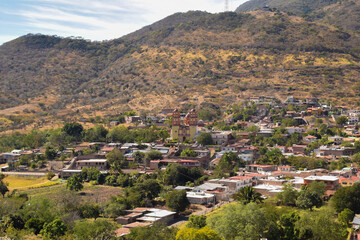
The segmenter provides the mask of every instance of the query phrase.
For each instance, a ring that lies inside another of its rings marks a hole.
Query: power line
[[[225,12],[228,12],[229,10],[229,0],[225,0]]]

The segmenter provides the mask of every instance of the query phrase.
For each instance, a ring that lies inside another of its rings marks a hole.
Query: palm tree
[[[254,188],[250,186],[245,186],[247,187],[242,188],[236,193],[233,196],[233,198],[237,201],[242,202],[245,204],[247,204],[251,202],[261,202],[262,198],[260,193],[257,192],[256,193]]]

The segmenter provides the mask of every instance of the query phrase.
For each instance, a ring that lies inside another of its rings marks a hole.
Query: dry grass
[[[8,185],[9,190],[17,189],[22,190],[24,190],[35,187],[37,187],[52,181],[50,181],[45,177],[40,177],[42,178],[36,177],[27,177],[11,176],[12,175],[8,176],[3,180],[8,183],[9,183],[9,187]]]

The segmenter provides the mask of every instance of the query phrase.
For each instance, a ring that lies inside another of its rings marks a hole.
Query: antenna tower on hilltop
[[[225,0],[225,12],[228,12],[229,10],[229,0]]]

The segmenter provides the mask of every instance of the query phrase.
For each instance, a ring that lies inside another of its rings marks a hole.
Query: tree
[[[188,200],[186,195],[187,195],[185,190],[181,190],[179,191],[175,190],[168,193],[167,192],[166,199],[166,206],[170,209],[177,212],[181,212],[185,210],[190,204],[189,200]]]
[[[91,128],[85,131],[84,137],[84,141],[95,142],[102,142],[106,141],[106,137],[108,133],[108,130],[103,127],[105,126],[101,125],[97,125],[93,128]]]
[[[306,190],[302,190],[299,195],[299,196],[296,201],[296,206],[303,209],[308,209],[312,210],[312,209],[314,206],[319,207],[322,205],[322,201],[320,197],[315,193],[307,189]]]
[[[52,172],[48,172],[46,175],[47,179],[50,180],[56,175]]]
[[[142,163],[145,157],[145,154],[139,151],[135,151],[133,155],[134,159],[135,162]]]
[[[198,137],[196,139],[197,142],[202,145],[212,145],[213,143],[212,136],[211,138],[211,133],[207,132],[204,132],[200,133]]]
[[[206,216],[204,215],[192,215],[189,217],[189,221],[186,226],[188,228],[194,228],[198,229],[202,228],[206,226]]]
[[[339,222],[345,226],[348,227],[350,222],[353,220],[354,216],[354,212],[347,208],[346,207],[343,211],[338,214],[338,222]]]
[[[167,240],[175,239],[178,229],[174,227],[167,227],[166,224],[162,223],[154,223],[152,226],[148,227],[132,228],[130,234],[126,235],[126,239],[131,240],[142,240],[146,239]]]
[[[6,177],[5,175],[0,173],[0,192],[2,195],[4,199],[6,193],[10,191],[9,190],[7,186],[8,186],[8,183],[6,183],[2,180]]]
[[[77,175],[74,175],[67,180],[67,183],[66,188],[72,191],[79,191],[83,189],[83,182],[81,178],[81,176],[76,174]]]
[[[265,237],[265,233],[269,230],[270,222],[266,215],[265,210],[254,203],[250,203],[246,205],[239,203],[234,204],[230,204],[226,205],[218,211],[208,217],[207,222],[208,227],[214,230],[224,239],[242,239],[257,240],[263,237]]]
[[[318,211],[305,211],[300,215],[300,219],[295,223],[295,229],[298,233],[298,239],[308,239],[329,240],[338,240],[342,239],[345,240],[348,233],[346,227],[339,223],[334,220],[334,213],[329,208],[325,208]]]
[[[161,190],[161,186],[156,180],[152,179],[148,179],[140,183],[136,184],[136,187],[140,188],[144,193],[146,198],[150,199],[148,200],[153,200],[154,198],[158,196]]]
[[[180,155],[182,157],[195,157],[197,156],[196,152],[189,147],[188,147],[182,151]]]
[[[324,182],[320,181],[313,181],[313,182],[309,184],[309,191],[310,191],[315,194],[321,198],[325,195],[326,189],[326,184]]]
[[[262,200],[261,194],[257,192],[256,193],[254,188],[250,186],[246,186],[246,187],[241,188],[238,192],[233,195],[234,200],[247,204],[251,202],[261,202]]]
[[[356,183],[352,186],[339,188],[335,193],[331,200],[334,204],[335,210],[338,212],[340,212],[347,208],[356,213],[360,212],[360,193],[359,195],[360,189],[360,183]]]
[[[79,140],[84,130],[83,126],[80,123],[74,122],[70,123],[67,123],[63,126],[62,131],[66,133],[68,135],[73,137],[77,140]]]
[[[290,205],[295,206],[296,200],[298,196],[299,192],[294,188],[293,184],[289,183],[283,185],[282,192],[278,193],[277,196],[279,200],[280,200],[282,205]]]
[[[64,224],[62,220],[58,219],[55,220],[49,223],[45,223],[42,230],[39,233],[45,237],[52,239],[57,238],[60,236],[64,236],[67,229],[66,225]]]
[[[126,159],[121,151],[117,148],[116,148],[107,154],[106,155],[107,163],[113,171],[121,172],[121,168],[124,167],[126,163]]]
[[[279,223],[280,223],[281,229],[281,235],[284,236],[280,239],[295,240],[299,238],[297,238],[298,233],[295,228],[296,221],[297,222],[300,218],[300,217],[297,213],[293,212],[292,212],[285,214],[281,215]]]
[[[217,233],[213,230],[207,227],[200,229],[188,228],[184,228],[178,231],[176,235],[176,240],[221,240],[221,239]]]
[[[89,203],[85,203],[79,207],[79,212],[81,217],[84,218],[94,218],[95,220],[99,217],[101,209],[99,204]]]
[[[164,184],[169,185],[177,186],[180,185],[184,185],[188,182],[194,182],[198,179],[203,176],[203,172],[202,169],[198,168],[190,168],[190,169],[184,166],[182,166],[176,163],[172,163],[167,166],[167,167],[164,173],[163,172],[163,177],[162,179]]]
[[[336,124],[343,126],[344,125],[347,123],[348,119],[346,116],[339,116],[336,120]]]
[[[93,222],[81,221],[82,222],[77,222],[73,230],[76,237],[76,239],[82,240],[86,240],[107,239],[111,239],[114,235],[114,231],[116,228],[115,224],[112,223],[106,220],[97,220]]]
[[[162,153],[159,151],[155,150],[151,150],[145,154],[145,156],[146,160],[150,161],[151,160],[155,160],[162,159]]]
[[[44,154],[46,159],[51,160],[55,159],[57,155],[57,154],[56,150],[49,146],[47,146]]]
[[[43,219],[39,218],[30,218],[25,224],[25,228],[30,229],[31,229],[34,234],[36,235],[40,233],[41,229],[42,229],[45,222]]]

